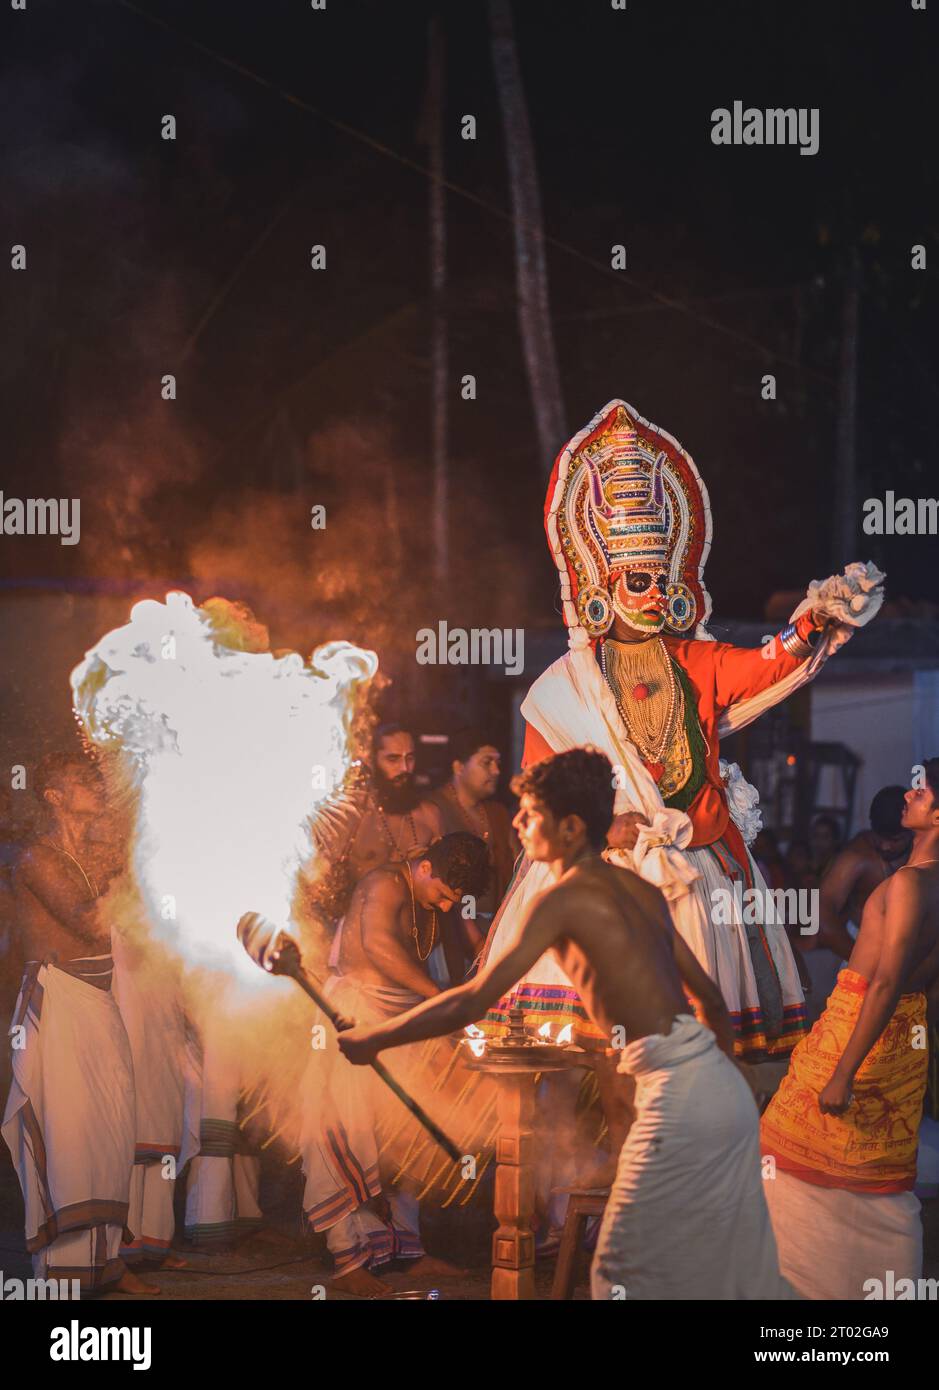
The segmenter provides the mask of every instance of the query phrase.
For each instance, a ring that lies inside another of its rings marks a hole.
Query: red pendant
[[[645,766],[657,784],[661,779],[665,770],[664,764],[657,762],[646,762]]]
[[[650,692],[648,686],[644,683],[639,683],[632,688],[631,693],[632,698],[637,701],[643,701],[648,698]]]

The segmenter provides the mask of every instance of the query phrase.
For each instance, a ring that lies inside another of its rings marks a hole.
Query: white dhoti
[[[187,1082],[181,1165],[188,1164],[185,1216],[185,1236],[199,1248],[222,1249],[259,1228],[263,1220],[259,1202],[260,1180],[260,1160],[246,1139],[238,1119],[239,1103],[245,1072],[238,1059],[238,1038],[230,1022],[209,1020],[204,1026],[201,1048],[191,1042],[191,1074]]]
[[[394,1115],[401,1106],[370,1068],[353,1066],[340,1053],[332,1030],[328,1031],[326,1048],[312,1051],[303,1084],[304,1127],[300,1138],[305,1181],[304,1212],[314,1231],[325,1231],[338,1276],[363,1266],[373,1268],[394,1259],[414,1259],[424,1254],[419,1234],[417,1201],[400,1187],[387,1190],[388,1219],[382,1219],[369,1204],[382,1194],[380,1124],[390,1109]],[[404,990],[366,986],[352,978],[332,975],[323,989],[338,1012],[360,1024],[380,1022],[420,1003],[420,996]],[[405,1084],[408,1063],[419,1049],[401,1048],[396,1050],[391,1069]]]
[[[919,1199],[911,1192],[873,1194],[808,1183],[781,1170],[764,1186],[773,1222],[781,1266],[800,1295],[813,1300],[859,1300],[886,1295],[882,1292],[906,1278],[915,1285],[922,1274],[922,1228]]]
[[[731,1300],[786,1299],[794,1295],[778,1271],[777,1251],[762,1183],[758,1115],[751,1091],[733,1063],[720,1051],[710,1030],[686,1015],[679,1015],[668,1035],[652,1035],[630,1044],[622,1054],[619,1070],[636,1077],[635,1120],[621,1151],[617,1172],[601,1226],[592,1272],[593,1299]]]
[[[185,1024],[176,976],[170,968],[147,955],[146,959],[114,935],[114,992],[131,1046],[136,1087],[136,1139],[127,1224],[134,1239],[120,1250],[126,1261],[163,1258],[170,1247],[175,1230],[174,1205],[175,1178],[182,1145],[184,1094],[187,1066]]]
[[[14,1077],[1,1129],[19,1178],[25,1204],[27,1245],[37,1277],[78,1278],[83,1288],[95,1288],[119,1278],[124,1268],[119,1253],[127,1218],[135,1133],[134,1080],[130,1046],[120,1014],[110,991],[111,959],[108,955],[54,965],[34,962],[27,966],[11,1028]]]

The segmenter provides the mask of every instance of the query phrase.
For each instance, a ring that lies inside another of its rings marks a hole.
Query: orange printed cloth
[[[831,1077],[856,1024],[869,982],[851,969],[842,969],[825,1009],[807,1037],[793,1051],[788,1072],[764,1114],[761,1126],[762,1153],[775,1160],[777,1168],[809,1183],[873,1194],[912,1190],[915,1181],[918,1139],[928,1067],[928,1051],[919,1039],[925,1039],[926,1005],[923,993],[902,995],[894,1014],[855,1076],[852,1104],[841,1117],[821,1113],[817,1099]]]

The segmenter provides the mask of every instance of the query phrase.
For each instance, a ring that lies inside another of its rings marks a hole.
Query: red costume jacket
[[[692,848],[710,845],[723,838],[741,864],[746,864],[747,858],[742,836],[731,818],[719,770],[718,719],[726,708],[760,693],[796,671],[806,658],[789,654],[777,639],[774,644],[774,656],[767,657],[765,648],[742,648],[714,641],[679,638],[663,634],[663,640],[671,658],[683,667],[696,694],[698,719],[707,744],[705,780],[687,811],[693,825]],[[553,751],[533,726],[527,724],[522,763],[523,767],[552,755]],[[815,625],[812,614],[807,612],[794,625],[799,638],[806,642]]]

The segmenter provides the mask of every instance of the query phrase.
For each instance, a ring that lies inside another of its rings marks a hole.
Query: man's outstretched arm
[[[561,934],[561,914],[552,902],[550,893],[534,902],[516,945],[501,960],[488,964],[471,982],[445,992],[374,1028],[343,1031],[339,1036],[339,1048],[349,1060],[357,1064],[369,1064],[379,1051],[444,1035],[466,1027],[485,1015],[486,1011],[516,984]]]
[[[888,881],[884,917],[884,939],[877,968],[868,986],[854,1029],[831,1078],[819,1096],[819,1105],[823,1113],[841,1114],[850,1105],[852,1084],[858,1070],[891,1018],[901,994],[909,958],[916,941],[923,911],[922,891],[917,871],[901,869]]]

